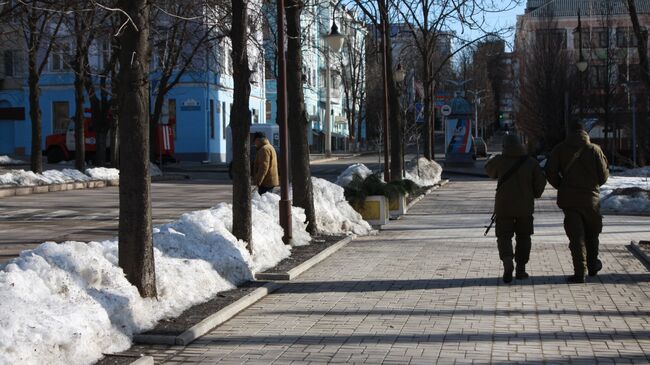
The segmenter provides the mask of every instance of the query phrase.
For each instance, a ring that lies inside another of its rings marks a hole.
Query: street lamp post
[[[287,100],[286,56],[285,51],[285,15],[284,0],[278,0],[277,4],[278,70],[277,90],[278,104],[278,119],[280,139],[280,156],[279,160],[280,174],[281,196],[279,204],[279,212],[280,224],[284,231],[283,242],[288,245],[292,240],[292,227],[291,208],[292,204],[289,195],[289,175],[288,171],[289,163],[288,139]]]
[[[326,51],[326,80],[325,84],[326,98],[325,133],[325,155],[329,157],[331,154],[331,135],[332,131],[331,108],[331,73],[330,50],[331,50],[337,53],[341,50],[344,40],[344,36],[338,31],[333,12],[332,24],[330,33],[325,38],[328,44]]]
[[[402,67],[401,63],[398,63],[397,67],[394,73],[394,79],[397,84],[397,85],[401,85],[403,83],[406,76],[406,72],[405,71]],[[405,159],[404,147],[405,149],[405,144],[403,141],[402,145],[402,149],[401,153],[402,157],[402,175],[405,179],[406,176]],[[402,136],[402,141],[404,138],[404,136]],[[400,90],[398,86],[398,93],[399,91]],[[404,134],[404,131],[401,132]]]

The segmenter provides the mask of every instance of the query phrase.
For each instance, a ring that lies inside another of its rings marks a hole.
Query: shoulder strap
[[[497,190],[512,176],[513,176],[516,171],[528,160],[529,156],[525,155],[512,166],[499,180],[497,186]]]
[[[582,154],[587,147],[586,145],[582,147],[577,151],[576,151],[567,165],[563,172],[563,176],[565,177],[573,166],[577,160]]]

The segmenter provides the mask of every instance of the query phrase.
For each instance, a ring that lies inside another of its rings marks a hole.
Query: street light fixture
[[[406,76],[406,72],[405,71],[402,67],[401,63],[398,63],[397,67],[394,73],[394,78],[395,80],[398,84],[403,82]]]
[[[329,46],[334,52],[339,53],[342,48],[345,38],[345,36],[338,31],[338,26],[333,18],[333,22],[330,33],[325,37],[327,42]]]
[[[338,30],[338,28],[333,15],[331,30],[329,34],[324,37],[328,44],[327,50],[325,51],[326,55],[326,72],[325,81],[326,101],[325,124],[325,156],[331,156],[331,135],[332,131],[331,110],[331,76],[330,53],[330,49],[336,53],[341,51],[345,38]]]

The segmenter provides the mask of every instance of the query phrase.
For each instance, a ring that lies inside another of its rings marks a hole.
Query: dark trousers
[[[501,261],[509,261],[514,259],[518,265],[524,265],[528,263],[531,249],[531,236],[534,232],[533,225],[533,216],[525,216],[523,217],[497,217],[496,222],[496,232],[499,254]],[[516,234],[516,246],[513,253],[512,239]]]
[[[602,217],[598,208],[590,207],[578,208],[564,209],[564,228],[569,241],[569,248],[571,252],[575,275],[584,276],[587,268],[592,268],[596,266],[598,262],[599,244],[599,235],[602,231]]]
[[[258,193],[261,195],[266,194],[264,193],[270,192],[275,188],[273,187],[269,187],[259,186],[258,189]]]

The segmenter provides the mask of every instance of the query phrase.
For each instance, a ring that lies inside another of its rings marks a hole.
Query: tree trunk
[[[232,134],[233,159],[232,163],[233,177],[233,233],[235,237],[248,243],[248,250],[253,251],[250,245],[252,238],[251,198],[250,191],[251,186],[250,151],[250,127],[251,117],[249,107],[249,100],[251,89],[249,81],[251,74],[247,52],[248,26],[249,18],[247,8],[248,0],[232,0],[232,22],[231,33],[234,89],[230,123]]]
[[[392,46],[391,45],[391,36],[385,36],[386,44],[384,50],[388,50],[388,57],[386,57],[389,101],[389,119],[390,159],[391,181],[397,181],[402,180],[403,167],[402,144],[403,139],[402,134],[402,126],[399,96],[396,83],[394,79],[393,66],[393,61],[391,55]],[[386,0],[379,0],[379,10],[381,14],[382,20],[389,24],[388,29],[390,29],[389,16]]]
[[[37,42],[36,38],[37,26],[37,20],[35,10],[31,9],[28,21],[29,35],[28,65],[29,71],[28,79],[29,95],[29,102],[31,125],[31,171],[35,173],[42,173],[42,150],[41,148],[42,134],[41,111],[39,102],[40,100],[40,91],[39,82],[40,76],[37,67]]]
[[[42,135],[41,112],[39,103],[40,97],[39,77],[35,69],[35,65],[32,59],[35,56],[30,55],[28,84],[29,86],[29,103],[31,124],[32,130],[31,136],[32,140],[31,147],[31,170],[35,173],[42,173],[42,154],[41,145]]]
[[[120,203],[119,226],[119,264],[123,269],[127,278],[138,290],[143,297],[153,297],[157,295],[156,286],[152,234],[149,159],[149,100],[148,93],[150,5],[147,0],[121,0],[118,7],[129,15],[134,24],[128,23],[125,27],[121,36],[120,69],[119,81],[120,85],[119,104],[121,129],[119,133],[122,144],[120,150],[120,184],[119,193]]]
[[[74,91],[75,89],[75,168],[80,171],[84,171],[85,167],[85,147],[84,114],[83,101],[84,103],[84,93],[83,86],[80,75],[75,72]]]
[[[629,12],[635,35],[637,39],[638,45],[637,44],[641,71],[641,78],[646,85],[646,89],[650,90],[650,63],[648,55],[648,30],[641,28],[636,7],[635,0],[627,0]]]
[[[432,117],[432,94],[429,79],[430,76],[428,70],[429,66],[425,65],[424,80],[424,98],[423,103],[424,111],[423,115],[424,121],[424,157],[430,160],[434,159],[435,154],[433,150],[434,146],[433,135],[434,125],[435,121]]]
[[[310,167],[310,157],[308,140],[307,136],[309,124],[305,107],[302,80],[302,62],[301,39],[300,17],[304,4],[302,0],[288,0],[286,4],[287,32],[287,76],[288,114],[293,117],[288,118],[289,128],[293,197],[293,204],[304,209],[308,223],[307,230],[312,235],[317,233],[317,227]]]

